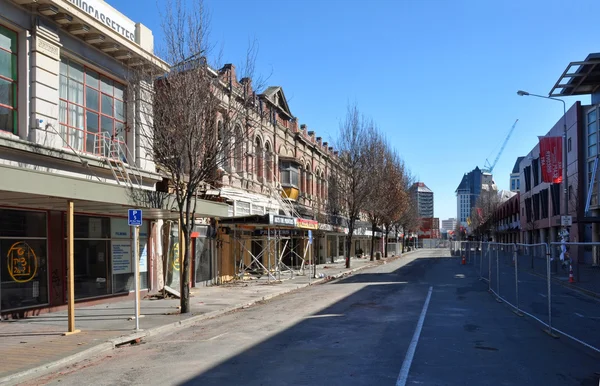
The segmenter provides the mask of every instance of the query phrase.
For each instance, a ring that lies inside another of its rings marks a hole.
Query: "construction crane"
[[[511,136],[515,128],[518,121],[518,119],[516,119],[502,145],[493,163],[492,162],[491,166],[487,158],[485,164],[482,170],[482,171],[487,172],[491,174],[505,148],[507,143]]]

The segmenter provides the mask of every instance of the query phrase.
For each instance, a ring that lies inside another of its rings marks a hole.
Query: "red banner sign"
[[[542,182],[557,183],[561,183],[563,179],[562,174],[563,169],[562,164],[562,147],[563,137],[539,137],[540,155],[540,165],[542,173]]]

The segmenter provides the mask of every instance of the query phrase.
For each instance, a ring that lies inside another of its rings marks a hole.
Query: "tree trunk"
[[[372,234],[371,238],[370,255],[370,261],[374,261],[374,251],[375,237],[374,235],[376,227],[375,222],[372,222]]]
[[[406,252],[405,251],[405,248],[406,236],[407,235],[403,234],[402,245],[402,253]]]
[[[351,248],[352,237],[353,229],[349,229],[349,232],[347,236],[346,237],[346,246],[347,250],[346,257],[346,264],[345,266],[346,268],[350,268]]]
[[[384,255],[387,259],[388,255],[388,242],[389,238],[390,228],[389,226],[386,226],[385,230],[384,247]]]
[[[186,203],[185,216],[186,217],[180,216],[180,221],[183,220],[181,228],[184,234],[184,238],[185,242],[182,269],[180,304],[181,308],[180,312],[183,314],[191,312],[190,305],[190,271],[191,249],[191,232],[193,228],[194,222],[190,219],[191,215],[190,213],[191,199],[188,199]]]

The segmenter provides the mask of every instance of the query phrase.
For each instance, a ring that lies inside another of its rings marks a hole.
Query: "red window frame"
[[[62,122],[59,115],[59,124],[66,128],[65,136],[66,134],[65,142],[72,148],[71,135],[73,130],[83,132],[82,145],[81,151],[87,153],[99,155],[95,148],[88,149],[87,138],[88,135],[97,135],[103,132],[102,127],[102,116],[112,120],[112,126],[111,141],[122,146],[127,146],[127,135],[123,136],[123,140],[119,140],[116,125],[118,123],[122,124],[123,132],[126,132],[127,122],[127,105],[125,100],[126,86],[122,83],[90,67],[73,60],[69,58],[61,57],[61,61],[66,61],[67,67],[71,62],[78,64],[83,67],[83,83],[78,80],[71,78],[68,73],[58,75],[67,77],[67,86],[70,81],[80,83],[83,87],[83,95],[82,104],[70,101],[67,98],[59,97],[60,101],[66,104],[66,122]],[[75,106],[83,109],[83,129],[75,127],[71,121],[70,106]],[[87,97],[88,87],[98,93],[98,110],[87,106]],[[104,95],[109,97],[113,100],[112,116],[106,114],[102,112],[102,100]],[[97,115],[97,131],[95,132],[88,130],[88,112]],[[117,119],[115,112],[115,101],[121,102],[124,108],[123,112],[124,120]],[[112,95],[102,90],[102,78],[112,81]],[[88,70],[98,75],[97,85],[95,86],[88,79]],[[122,86],[123,90],[123,99],[116,97],[114,91],[116,85]],[[118,154],[113,154],[109,152],[107,155],[113,157],[118,157]]]
[[[12,133],[16,135],[18,134],[18,84],[19,78],[18,63],[15,72],[15,79],[8,78],[4,76],[0,75],[0,79],[10,82],[13,88],[14,95],[13,96],[14,106],[4,104],[0,103],[0,107],[9,109],[13,111],[13,128]],[[17,58],[16,60],[18,61],[18,32],[7,27],[1,24],[0,27],[15,34],[15,51],[1,47],[0,46],[0,50],[7,52]],[[9,132],[11,131],[5,130],[0,128],[1,131]]]

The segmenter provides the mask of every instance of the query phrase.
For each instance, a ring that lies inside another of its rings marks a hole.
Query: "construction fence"
[[[567,337],[600,354],[600,329],[597,328],[600,321],[600,299],[592,292],[578,287],[582,285],[600,287],[600,273],[592,277],[586,277],[586,283],[578,283],[576,271],[584,272],[585,265],[574,263],[586,261],[582,255],[600,250],[600,243],[553,243],[531,244],[510,244],[486,242],[451,242],[450,247],[450,254],[457,257],[458,263],[473,266],[481,280],[487,283],[489,292],[500,302],[507,303],[518,316],[527,316],[540,323],[548,334],[554,337]]]

